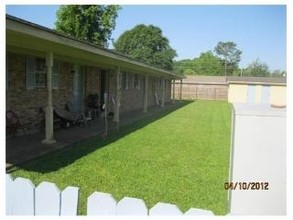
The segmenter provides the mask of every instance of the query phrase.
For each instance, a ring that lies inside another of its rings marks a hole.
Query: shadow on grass
[[[137,130],[142,128],[151,123],[159,119],[164,117],[173,112],[193,102],[194,101],[182,101],[175,105],[146,117],[126,125],[120,127],[119,132],[111,132],[107,138],[103,140],[100,136],[96,136],[70,145],[62,149],[47,154],[23,163],[18,164],[12,169],[6,172],[11,173],[19,169],[41,173],[45,173],[52,172],[65,167],[71,164],[77,160],[87,155],[112,143]]]

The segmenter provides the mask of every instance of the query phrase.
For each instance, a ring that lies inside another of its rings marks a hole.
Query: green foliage
[[[171,48],[169,44],[169,40],[162,35],[162,30],[158,27],[151,25],[148,26],[141,24],[136,26],[132,29],[125,32],[114,42],[114,46],[117,51],[130,56],[136,59],[149,64],[168,70],[172,70],[173,66],[173,60],[176,55],[176,51]]]
[[[218,57],[214,56],[212,52],[210,51],[204,53],[203,54],[202,52],[199,58],[195,60],[195,71],[197,74],[198,75],[222,75],[223,71],[223,68],[221,60]]]
[[[184,75],[185,75],[185,71],[190,70],[191,70],[195,73],[193,69],[193,60],[187,59],[183,59],[185,60],[175,61],[173,65],[174,70],[177,74]]]
[[[97,45],[107,47],[107,42],[110,38],[112,31],[115,27],[116,23],[115,21],[118,14],[117,14],[120,7],[115,5],[104,6],[102,5],[61,5],[57,12],[56,30],[70,35],[80,39],[88,41]]]
[[[195,75],[196,74],[194,70],[190,69],[186,69],[183,74],[186,75]]]
[[[222,75],[223,73],[223,66],[221,61],[222,60],[217,57],[210,51],[206,51],[208,52],[201,53],[199,57],[192,60],[188,60],[188,59],[175,62],[174,64],[174,68],[175,72],[179,74],[190,75],[209,75],[207,76],[216,75]]]
[[[247,76],[264,77],[269,77],[271,74],[268,67],[266,63],[263,63],[258,59],[249,64],[248,66],[244,71],[244,75]]]
[[[241,58],[242,51],[241,51],[235,47],[238,46],[233,42],[218,42],[218,43],[214,50],[219,57],[223,59],[225,70],[225,75],[232,75],[233,71],[238,67],[238,63],[240,62]]]
[[[140,198],[144,200],[149,208],[160,202],[174,203],[184,212],[193,207],[211,210],[216,214],[222,215],[228,212],[227,192],[224,188],[224,183],[228,181],[231,120],[231,106],[227,102],[209,101],[196,101],[177,109],[170,109],[121,128],[119,133],[114,132],[108,139],[104,140],[97,137],[92,139],[44,156],[21,165],[22,169],[13,173],[14,178],[19,176],[31,179],[36,186],[42,181],[54,182],[59,188],[63,189],[68,186],[76,186],[80,188],[79,214],[86,214],[86,207],[87,197],[96,191],[111,193],[117,201],[126,196]]]
[[[275,71],[271,72],[271,76],[274,77],[285,77],[286,75],[286,71],[277,70],[273,70]]]

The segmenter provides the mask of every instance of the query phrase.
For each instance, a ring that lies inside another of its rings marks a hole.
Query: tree
[[[232,74],[234,69],[238,67],[238,63],[240,62],[240,55],[243,53],[238,49],[236,47],[237,45],[233,42],[219,42],[215,48],[214,51],[215,49],[216,54],[222,58],[224,62],[224,66],[225,74],[226,76]]]
[[[210,51],[206,51],[208,52],[201,53],[199,58],[195,60],[194,65],[194,71],[195,71],[197,75],[210,75],[208,76],[215,75],[222,75],[223,71],[223,69],[221,59],[213,55],[214,54]]]
[[[199,57],[192,60],[188,59],[177,61],[174,64],[174,69],[176,73],[181,74],[188,75],[186,74],[193,75],[222,75],[223,71],[223,67],[222,64],[221,59],[216,56],[211,52],[213,51],[209,51],[201,53]]]
[[[270,71],[269,70],[268,65],[265,63],[260,62],[260,60],[258,59],[249,64],[245,71],[248,76],[263,77],[267,77],[271,75]]]
[[[286,75],[286,71],[276,70],[274,70],[271,74],[272,77],[285,77]]]
[[[185,60],[175,61],[173,64],[173,68],[176,73],[182,75],[187,75],[186,72],[187,70],[191,70],[194,72],[188,71],[188,72],[193,74],[189,74],[191,75],[194,74],[195,76],[195,73],[193,69],[194,69],[194,60],[187,59],[183,59]]]
[[[70,35],[80,39],[85,40],[97,45],[107,47],[108,45],[107,41],[109,40],[113,29],[115,28],[117,14],[120,7],[115,5],[104,6],[102,5],[63,5],[58,9],[57,13],[56,30]]]
[[[114,43],[114,46],[117,51],[130,56],[143,62],[168,70],[172,70],[173,66],[173,60],[176,55],[176,51],[171,48],[169,44],[169,40],[163,36],[160,28],[152,25],[147,26],[142,24],[136,26],[132,29],[123,33]]]
[[[186,69],[183,74],[186,75],[196,75],[195,71],[191,69]]]

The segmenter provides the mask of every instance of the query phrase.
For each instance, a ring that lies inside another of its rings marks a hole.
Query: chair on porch
[[[25,128],[23,124],[20,121],[16,113],[12,110],[7,110],[6,113],[6,134],[8,135],[12,135],[14,137],[17,133],[17,132],[20,128],[25,135],[26,135]]]
[[[64,108],[60,108],[56,107],[55,109],[54,107],[54,114],[59,120],[60,118],[61,125],[63,128],[67,128],[73,125],[74,127],[76,124],[78,119],[78,115],[74,113],[70,112]]]
[[[67,102],[66,105],[66,110],[67,110],[71,113],[75,115],[75,124],[79,124],[77,125],[84,124],[86,127],[88,124],[88,122],[93,120],[92,114],[91,111],[85,111],[87,112],[80,111],[76,111],[72,103],[73,102]]]

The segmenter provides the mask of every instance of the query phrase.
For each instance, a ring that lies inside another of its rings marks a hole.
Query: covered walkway
[[[20,136],[12,137],[6,139],[6,169],[8,170],[12,168],[16,165],[23,162],[33,159],[51,152],[64,148],[93,137],[108,138],[104,135],[105,131],[105,123],[103,119],[99,119],[91,122],[88,126],[74,127],[66,129],[62,129],[55,131],[55,135],[56,143],[51,145],[43,144],[41,142],[44,138],[44,132],[40,132],[33,134],[29,134]],[[157,106],[150,107],[148,113],[141,114],[141,109],[120,114],[121,119],[119,125],[119,127],[123,126],[138,120],[154,115],[161,113],[167,112],[171,110],[175,110],[183,104],[183,103],[179,101],[174,104],[168,103],[167,102],[164,108]],[[109,135],[118,132],[117,127],[117,123],[112,121],[113,120],[108,120]]]

